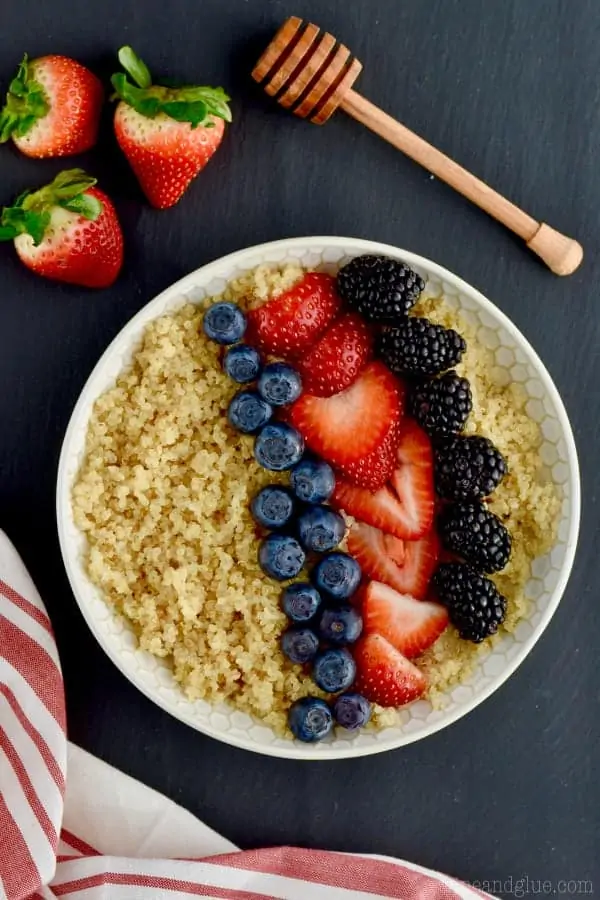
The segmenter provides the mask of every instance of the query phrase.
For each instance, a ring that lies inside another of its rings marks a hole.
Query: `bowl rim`
[[[578,456],[570,422],[562,399],[547,369],[530,343],[508,316],[478,290],[446,268],[425,257],[389,244],[359,238],[319,235],[279,239],[237,250],[206,263],[167,287],[140,309],[118,332],[104,351],[88,377],[72,411],[62,444],[57,474],[56,509],[59,543],[70,586],[80,611],[92,633],[106,654],[126,678],[151,701],[171,715],[205,735],[233,746],[268,756],[309,761],[344,759],[370,755],[399,748],[427,737],[456,722],[486,700],[507,681],[531,651],[546,629],[561,600],[571,573],[577,547],[581,513],[581,489]],[[183,710],[171,708],[169,702],[151,691],[104,638],[86,602],[80,598],[77,587],[79,577],[66,528],[71,493],[67,470],[75,428],[86,409],[88,418],[97,396],[91,388],[116,346],[130,336],[141,333],[142,324],[152,321],[152,312],[170,299],[182,296],[195,285],[199,272],[206,279],[223,276],[221,269],[243,263],[244,259],[262,252],[273,253],[297,249],[310,252],[312,247],[322,246],[345,250],[349,244],[360,253],[374,253],[400,258],[412,266],[425,269],[474,300],[480,308],[490,313],[527,351],[535,362],[537,374],[554,405],[565,442],[569,472],[571,513],[564,560],[557,583],[536,627],[498,674],[493,676],[487,686],[458,708],[429,724],[417,734],[411,733],[362,747],[337,745],[335,750],[320,744],[318,755],[308,753],[313,745],[299,746],[290,739],[288,747],[255,744],[253,740],[219,731],[208,722],[200,724]]]

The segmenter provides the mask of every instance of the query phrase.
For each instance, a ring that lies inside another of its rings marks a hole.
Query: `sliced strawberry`
[[[358,486],[338,477],[336,481],[335,489],[330,501],[335,506],[357,519],[398,538],[411,537],[411,532],[406,528],[404,510],[395,492],[386,486],[374,491]]]
[[[425,432],[412,419],[404,418],[398,448],[398,465],[391,477],[391,482],[402,509],[398,512],[397,529],[394,533],[411,540],[419,538],[431,529],[435,511],[435,497],[433,471],[433,453],[430,441]]]
[[[431,646],[446,628],[449,620],[447,609],[440,604],[416,599],[408,595],[400,594],[383,583],[372,581],[363,592],[362,609],[363,625],[365,633],[375,632],[388,640],[394,647],[408,658],[413,658]]]
[[[372,451],[359,459],[346,462],[337,466],[339,472],[347,482],[359,488],[363,488],[370,492],[377,491],[389,480],[397,463],[397,446],[399,438],[399,426],[397,425],[388,432],[383,442]]]
[[[361,522],[357,522],[352,525],[348,534],[348,547],[350,554],[360,563],[362,572],[369,578],[393,586],[399,583],[400,577],[400,569],[404,565],[406,557],[406,548],[403,540],[393,537],[374,527]]]
[[[307,351],[330,324],[340,309],[341,301],[337,293],[335,279],[326,273],[307,273],[302,280],[280,295],[269,300],[261,306],[248,312],[248,323],[245,340],[267,353],[291,359]]]
[[[313,348],[297,361],[297,367],[302,377],[303,388],[307,393],[320,397],[328,397],[344,390],[354,383],[367,363],[372,351],[372,335],[365,321],[357,313],[345,313],[338,318],[321,337]]]
[[[379,634],[371,633],[361,638],[354,647],[353,653],[357,668],[357,675],[352,689],[360,693],[372,702],[385,707],[395,707],[402,706],[415,700],[422,696],[427,686],[425,675],[411,662],[393,647],[391,643]]]
[[[357,559],[364,575],[376,581],[383,582],[402,594],[408,594],[420,600],[424,598],[439,556],[439,540],[434,529],[418,541],[402,541],[374,527],[361,522],[354,522],[348,534],[348,552]]]
[[[423,429],[411,417],[406,417],[403,424],[401,439],[398,449],[398,461],[400,466],[405,465],[427,468],[433,468],[433,451],[430,439]]]
[[[305,393],[290,408],[289,419],[302,435],[308,448],[342,471],[346,476],[357,479],[361,476],[373,478],[370,468],[378,464],[379,456],[383,452],[389,466],[389,455],[397,439],[397,427],[403,409],[403,394],[397,380],[381,362],[375,361],[368,365],[353,385],[341,393],[328,398],[321,398]],[[379,471],[377,481],[384,473]]]
[[[397,457],[394,462],[394,471],[388,474],[394,489],[387,485],[374,491],[380,482],[376,476],[371,482],[362,479],[363,488],[338,477],[332,502],[353,517],[399,538],[410,540],[418,539],[430,529],[434,515],[434,498],[432,452],[429,440],[425,434],[412,420],[405,418],[401,422]],[[363,470],[373,471],[373,463],[363,460]],[[389,461],[386,457],[386,468],[389,473]],[[353,480],[361,482],[360,477]]]
[[[401,570],[401,584],[400,593],[409,594],[418,599],[425,598],[430,582],[438,562],[440,550],[440,542],[435,528],[418,540],[405,542],[405,560]]]

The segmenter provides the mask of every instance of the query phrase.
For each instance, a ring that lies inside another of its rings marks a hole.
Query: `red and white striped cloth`
[[[32,581],[7,537],[0,531],[0,900],[28,898],[69,898],[73,900],[159,900],[188,900],[192,896],[233,900],[261,900],[277,898],[292,900],[370,900],[398,898],[405,900],[472,900],[488,896],[454,879],[406,862],[380,857],[284,847],[242,852],[180,807],[67,742],[62,674],[50,621]]]

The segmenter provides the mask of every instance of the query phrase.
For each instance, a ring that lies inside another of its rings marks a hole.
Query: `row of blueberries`
[[[349,730],[359,729],[369,721],[372,706],[362,695],[348,691],[356,677],[356,664],[346,645],[357,640],[362,631],[362,617],[351,605],[344,603],[358,588],[361,577],[360,567],[354,558],[343,552],[334,550],[345,536],[345,522],[341,515],[326,504],[334,491],[336,475],[325,461],[305,456],[302,436],[286,422],[270,422],[276,408],[293,403],[303,391],[300,376],[291,366],[280,362],[263,364],[259,353],[252,347],[240,342],[245,334],[246,320],[243,311],[233,303],[221,302],[212,306],[204,316],[203,329],[210,339],[228,347],[223,358],[223,368],[232,380],[243,385],[257,384],[239,391],[229,405],[228,420],[235,429],[246,434],[256,434],[254,452],[257,463],[271,471],[290,470],[290,486],[268,485],[252,500],[251,511],[256,523],[272,532],[262,540],[259,550],[259,562],[266,574],[280,581],[295,579],[306,563],[306,551],[324,554],[312,568],[311,582],[296,582],[288,585],[282,592],[282,607],[292,625],[281,636],[281,650],[293,663],[312,666],[312,677],[321,691],[338,695],[331,705],[316,697],[304,697],[292,704],[289,713],[289,726],[295,736],[302,741],[320,741],[332,730],[334,722]]]
[[[298,739],[306,741],[321,740],[332,729],[334,720],[346,729],[355,730],[365,725],[370,719],[371,705],[362,695],[355,693],[338,693],[350,689],[356,675],[356,666],[351,653],[343,645],[355,643],[362,631],[363,624],[361,614],[349,604],[328,604],[316,587],[306,582],[295,582],[285,588],[282,595],[282,608],[293,624],[281,636],[281,649],[292,662],[302,664],[312,663],[312,677],[319,688],[326,693],[339,694],[333,703],[332,712],[325,701],[312,697],[303,698],[292,705],[289,714],[289,727]]]

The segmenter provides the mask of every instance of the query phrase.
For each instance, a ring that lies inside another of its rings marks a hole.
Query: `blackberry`
[[[425,286],[425,281],[405,263],[384,256],[364,255],[355,258],[340,270],[337,277],[338,291],[342,298],[367,321],[392,324],[405,317],[409,310],[416,302]]]
[[[479,501],[450,504],[441,513],[438,520],[438,530],[444,546],[450,551],[457,554],[476,569],[486,573],[497,572],[504,568],[510,556],[511,548],[511,536],[499,519]]]
[[[497,632],[499,625],[505,620],[507,599],[499,593],[494,583],[488,578],[477,573],[468,565],[461,563],[440,564],[433,580],[440,600],[448,609],[450,620],[457,629],[461,638],[477,643]]]
[[[436,441],[434,448],[434,469],[436,490],[439,496],[452,500],[473,500],[483,498],[491,494],[501,481],[507,470],[505,459],[490,440],[484,437],[455,435]]]
[[[429,435],[433,437],[448,435],[462,431],[472,408],[472,398],[469,380],[458,376],[453,370],[429,381],[419,382],[414,386],[409,399],[409,412]]]
[[[419,376],[434,376],[457,365],[466,349],[466,341],[455,331],[431,322],[427,318],[407,317],[405,321],[396,327],[388,329],[381,334],[378,341],[378,353],[389,368],[398,375]]]

